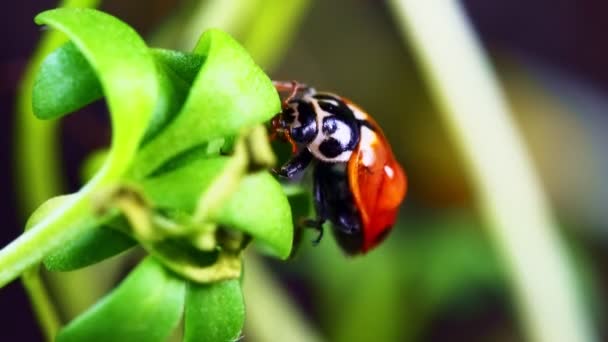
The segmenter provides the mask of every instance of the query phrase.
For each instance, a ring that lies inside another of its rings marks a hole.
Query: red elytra
[[[383,240],[395,223],[399,207],[405,196],[407,189],[407,179],[402,168],[396,160],[389,144],[377,123],[368,114],[365,120],[374,128],[374,139],[370,142],[360,142],[348,163],[348,176],[350,189],[355,199],[356,205],[360,212],[364,233],[362,251],[367,252]],[[373,163],[369,165],[364,165],[364,158],[366,153],[373,155]]]

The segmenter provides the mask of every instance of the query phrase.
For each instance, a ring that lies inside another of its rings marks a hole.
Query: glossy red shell
[[[363,225],[363,239],[362,252],[367,252],[383,240],[394,225],[400,205],[404,198],[407,190],[407,179],[404,171],[395,158],[391,148],[382,131],[376,122],[362,111],[358,111],[366,116],[365,120],[373,129],[371,133],[373,138],[366,140],[362,139],[353,153],[348,163],[347,170],[349,182],[349,186],[360,214]]]

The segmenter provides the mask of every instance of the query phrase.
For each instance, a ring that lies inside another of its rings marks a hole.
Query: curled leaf
[[[201,56],[204,60],[193,82],[189,93],[180,111],[166,127],[143,146],[136,159],[136,167],[131,171],[134,177],[140,179],[154,171],[176,155],[214,139],[237,135],[245,129],[267,121],[276,113],[280,111],[280,102],[277,92],[268,78],[239,44],[227,34],[218,30],[209,30],[203,34],[193,53]]]
[[[44,59],[37,74],[34,85],[32,102],[35,115],[41,119],[53,119],[72,112],[102,97],[102,89],[94,70],[78,48],[71,41],[57,49]]]
[[[164,103],[163,94],[159,92],[159,78],[152,54],[138,34],[130,27],[116,18],[100,11],[89,9],[71,9],[63,8],[43,12],[36,17],[36,23],[46,24],[60,30],[66,34],[88,63],[79,63],[83,66],[88,64],[97,76],[109,107],[113,126],[112,145],[108,159],[99,178],[109,180],[121,175],[128,167],[148,126],[149,121],[158,103]],[[33,108],[43,111],[40,115],[53,110],[45,111],[44,103],[36,103]],[[47,95],[34,93],[34,98],[43,101]],[[52,91],[47,87],[38,87],[38,91]],[[75,51],[69,48],[63,52]],[[77,77],[72,72],[70,76]]]

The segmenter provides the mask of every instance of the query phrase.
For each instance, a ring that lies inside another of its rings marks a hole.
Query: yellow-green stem
[[[528,337],[533,341],[590,341],[595,339],[588,314],[584,309],[575,284],[575,278],[556,224],[530,159],[491,67],[460,5],[455,1],[433,0],[391,0],[390,4],[404,34],[418,58],[433,93],[442,109],[443,117],[464,159],[477,194],[478,204],[485,216],[491,237],[506,263],[518,305]]]
[[[46,341],[53,341],[54,338],[60,326],[60,322],[57,313],[53,304],[49,297],[44,284],[41,279],[38,267],[33,267],[24,272],[22,277],[22,281],[34,310],[35,315],[44,335]]]

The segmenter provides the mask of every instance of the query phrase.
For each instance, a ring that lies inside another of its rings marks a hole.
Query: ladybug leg
[[[314,183],[313,190],[315,210],[317,215],[316,218],[308,218],[304,217],[299,220],[296,226],[296,231],[294,235],[294,245],[299,245],[303,229],[315,229],[319,235],[312,241],[313,245],[317,245],[322,240],[324,231],[323,225],[328,218],[328,212],[329,206],[327,202],[326,197],[324,194],[324,189],[323,185],[326,180],[324,176],[324,168],[318,164],[314,171]]]
[[[273,173],[277,174],[278,176],[290,179],[300,173],[304,171],[311,162],[313,158],[312,153],[308,149],[304,148],[299,153],[286,163],[279,169],[272,169]]]
[[[312,240],[312,244],[316,246],[317,245],[319,244],[323,237],[324,233],[323,224],[326,221],[320,218],[315,219],[307,218],[302,218],[299,223],[299,227],[302,229],[312,229],[316,230],[318,234],[316,238]]]
[[[321,165],[317,165],[314,174],[314,183],[313,190],[315,210],[317,217],[313,219],[309,218],[303,219],[300,223],[303,228],[312,228],[318,231],[318,236],[312,241],[313,245],[317,245],[322,239],[324,231],[323,225],[329,216],[329,205],[325,193],[326,190],[324,186],[328,181],[326,177],[326,173],[327,171],[325,167]]]
[[[317,237],[312,241],[313,245],[317,245],[321,241],[324,232],[323,225],[326,220],[327,204],[324,198],[321,185],[317,177],[319,173],[317,169],[315,169],[314,180],[314,202],[317,215],[317,219],[303,217],[299,219],[298,223],[295,226],[292,253],[290,257],[291,259],[295,256],[299,246],[301,245],[301,240],[304,229],[315,229],[318,233]]]

